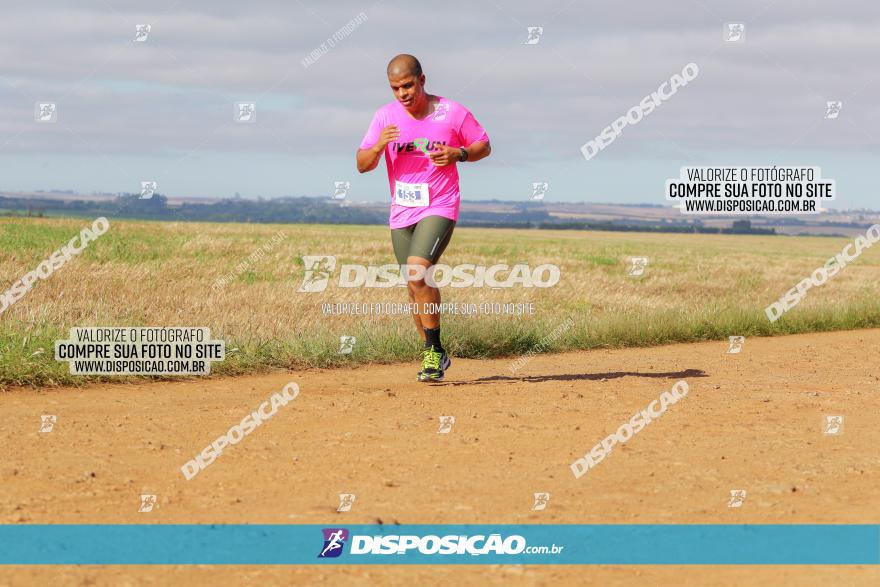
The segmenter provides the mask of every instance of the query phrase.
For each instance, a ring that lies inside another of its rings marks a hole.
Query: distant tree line
[[[77,216],[178,221],[277,223],[368,224],[385,225],[388,220],[388,211],[352,205],[341,205],[343,201],[324,198],[288,197],[255,200],[239,198],[224,199],[217,202],[169,204],[166,196],[157,193],[143,200],[139,194],[125,193],[111,200],[75,200],[19,198],[0,196],[0,209],[3,215],[22,216]],[[699,221],[655,221],[631,219],[615,221],[575,221],[553,218],[541,202],[516,202],[511,212],[469,211],[460,217],[459,226],[536,229],[626,231],[683,233],[776,234],[775,228],[754,228],[749,220],[735,220],[729,228],[706,227]],[[510,205],[510,202],[496,201],[496,203]]]
[[[647,232],[680,233],[729,234],[747,234],[770,235],[776,234],[775,228],[771,227],[766,228],[752,227],[750,220],[738,220],[733,222],[731,228],[710,227],[699,224],[656,224],[652,225],[638,224],[628,224],[624,221],[620,222],[576,222],[542,223],[537,228],[546,229],[563,229],[610,231],[632,231]]]

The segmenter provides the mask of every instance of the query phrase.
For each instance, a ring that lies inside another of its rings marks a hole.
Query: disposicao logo
[[[349,264],[341,265],[337,281],[338,288],[383,288],[406,287],[408,281],[424,280],[428,285],[435,288],[449,286],[453,288],[475,287],[510,288],[515,286],[545,288],[553,287],[560,281],[561,269],[555,264],[542,264],[532,269],[528,264],[519,263],[512,266],[505,264],[496,264],[489,267],[471,264],[461,264],[454,266],[442,264],[433,265],[429,269],[417,264],[410,265],[386,264],[381,266]],[[337,267],[336,257],[331,255],[302,256],[305,271],[303,281],[297,292],[316,293],[325,291]]]
[[[349,537],[349,531],[344,528],[326,528],[322,530],[324,538],[323,547],[317,558],[334,558],[338,557],[342,554],[344,545]]]
[[[490,554],[513,555],[524,552],[531,553],[527,547],[525,538],[516,534],[505,538],[498,534],[469,536],[449,535],[445,536],[389,535],[380,536],[354,535],[350,537],[347,528],[322,529],[324,536],[324,546],[318,558],[339,557],[346,541],[351,537],[351,545],[349,551],[351,555],[403,555],[412,549],[423,555],[448,555],[452,554],[477,556]],[[545,548],[550,553],[550,547],[528,547],[535,549]]]

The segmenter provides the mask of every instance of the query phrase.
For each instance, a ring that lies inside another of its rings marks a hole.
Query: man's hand
[[[381,153],[388,144],[401,136],[398,126],[394,124],[387,125],[389,126],[384,127],[380,134],[378,141],[373,147],[374,152]]]
[[[391,124],[382,129],[378,140],[375,145],[367,149],[358,149],[356,154],[357,168],[360,174],[370,171],[376,168],[384,150],[388,144],[400,136],[399,128],[395,124]]]
[[[461,154],[459,148],[455,147],[450,147],[446,145],[436,145],[436,148],[428,154],[431,160],[434,165],[440,167],[452,164],[459,161],[461,158]]]

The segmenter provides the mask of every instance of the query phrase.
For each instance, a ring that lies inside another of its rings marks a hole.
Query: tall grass
[[[334,367],[417,358],[419,342],[410,316],[324,316],[321,303],[352,302],[407,302],[405,289],[339,289],[333,281],[324,293],[297,293],[303,274],[302,255],[336,255],[338,263],[393,264],[388,227],[364,226],[218,224],[113,220],[109,231],[0,315],[0,386],[76,384],[92,379],[68,375],[67,364],[53,360],[54,341],[65,338],[71,326],[208,326],[214,337],[226,339],[227,359],[211,367],[214,374],[237,374],[273,368]],[[443,342],[454,356],[475,358],[519,355],[534,347],[569,316],[576,322],[547,348],[553,351],[602,347],[643,346],[670,342],[721,339],[733,334],[751,336],[880,326],[880,299],[875,292],[880,272],[880,247],[870,249],[772,325],[763,310],[850,241],[830,238],[512,230],[458,228],[442,261],[447,264],[554,263],[562,270],[557,287],[495,290],[487,288],[443,289],[443,301],[464,304],[532,302],[535,315],[444,315]],[[80,219],[7,219],[0,219],[0,292],[7,288],[91,222]],[[650,260],[643,278],[627,277],[628,258],[646,255]],[[243,270],[240,264],[281,230],[286,236]],[[338,354],[340,335],[355,335],[357,342],[351,355]],[[211,285],[233,271],[233,281],[215,291]]]

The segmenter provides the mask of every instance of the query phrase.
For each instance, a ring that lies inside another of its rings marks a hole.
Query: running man
[[[330,552],[341,549],[343,545],[342,543],[344,530],[341,529],[329,534],[327,541],[327,545],[320,554],[319,558],[327,557],[328,552]]]
[[[450,241],[459,213],[460,196],[457,163],[466,161],[475,162],[488,156],[491,150],[488,135],[468,110],[458,103],[425,91],[425,76],[418,60],[411,55],[402,54],[393,58],[387,68],[388,81],[396,99],[377,110],[357,153],[357,169],[362,174],[376,168],[383,153],[386,161],[391,198],[390,223],[392,244],[398,265],[420,266],[414,275],[407,269],[407,283],[410,302],[415,305],[414,322],[424,345],[422,367],[416,378],[420,381],[441,381],[451,362],[441,343],[439,314],[440,292],[425,281],[426,272],[436,263]]]

